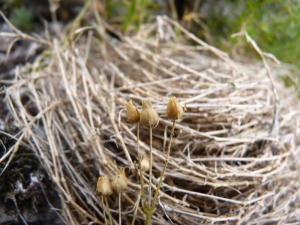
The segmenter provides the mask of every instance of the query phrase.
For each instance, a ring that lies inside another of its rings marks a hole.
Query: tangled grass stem
[[[299,102],[293,90],[285,88],[279,80],[282,75],[294,76],[294,69],[284,64],[277,65],[270,55],[255,47],[260,56],[266,59],[263,63],[250,61],[233,53],[231,58],[225,53],[205,43],[186,30],[179,23],[160,15],[155,22],[143,25],[137,35],[130,36],[122,34],[102,20],[98,10],[90,7],[83,16],[85,22],[77,24],[61,35],[68,34],[48,44],[47,52],[52,52],[33,64],[34,71],[20,65],[14,72],[16,79],[1,82],[10,82],[11,86],[5,89],[6,103],[20,134],[17,138],[28,143],[40,159],[49,177],[56,182],[56,188],[60,198],[68,200],[68,205],[63,201],[57,212],[67,224],[78,224],[92,222],[102,223],[102,210],[90,180],[96,181],[100,173],[110,175],[115,171],[115,163],[127,164],[131,168],[136,169],[130,157],[136,155],[136,135],[131,130],[125,118],[120,115],[120,126],[116,126],[117,112],[128,99],[141,100],[146,96],[152,99],[161,116],[162,104],[167,95],[175,95],[189,106],[188,112],[176,127],[181,130],[176,137],[176,149],[174,144],[165,166],[165,158],[159,149],[169,141],[165,126],[172,126],[172,121],[161,117],[153,138],[153,162],[159,162],[151,170],[156,174],[165,173],[160,177],[161,185],[170,191],[153,193],[152,206],[148,206],[148,196],[141,197],[142,201],[136,202],[138,198],[140,185],[130,181],[131,190],[122,194],[122,205],[141,205],[150,222],[166,225],[168,217],[182,224],[197,224],[210,223],[221,224],[235,220],[239,223],[256,224],[262,222],[291,224],[300,221],[300,187],[298,182],[300,153],[299,142],[300,118]],[[140,154],[148,153],[150,147],[142,141],[150,139],[147,131],[139,134]],[[152,211],[160,193],[164,195],[160,205],[168,216],[163,216],[161,210]],[[4,162],[17,151],[13,146],[0,160]],[[35,40],[12,29],[14,37],[29,40]],[[122,215],[124,222],[133,217],[133,211]],[[136,224],[145,223],[138,213]],[[123,41],[118,41],[112,34],[116,34]],[[93,29],[92,38],[87,32]],[[115,200],[109,197],[109,205]],[[157,34],[162,39],[157,43]],[[198,44],[191,46],[191,40]],[[62,41],[68,39],[69,45]],[[268,207],[268,212],[262,213]],[[87,23],[86,27],[79,26]],[[190,197],[182,199],[186,195]]]

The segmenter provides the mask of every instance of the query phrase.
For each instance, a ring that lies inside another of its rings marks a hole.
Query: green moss
[[[119,21],[121,25],[121,27],[123,31],[127,31],[132,29],[136,30],[139,29],[140,25],[145,22],[149,20],[150,16],[154,11],[155,10],[159,8],[159,5],[158,5],[154,3],[150,0],[134,0],[130,1],[126,0],[107,0],[106,3],[106,11],[105,9],[107,19],[113,22],[114,21]]]
[[[211,34],[210,39],[205,40],[226,51],[230,51],[237,42],[238,38],[231,38],[231,35],[244,29],[256,42],[263,51],[271,53],[277,57],[280,61],[294,65],[298,68],[296,72],[297,76],[300,77],[300,64],[298,58],[300,58],[300,2],[293,0],[255,0],[239,1],[225,0],[222,7],[215,8],[211,7],[205,22],[209,28]],[[199,37],[206,39],[204,33],[198,32]],[[250,45],[244,45],[245,51],[250,51]],[[299,86],[300,83],[296,84],[293,84]]]
[[[33,13],[29,10],[23,7],[15,7],[17,8],[13,8],[11,14],[9,18],[10,22],[19,29],[25,32],[31,31],[35,29],[36,27],[33,20]]]

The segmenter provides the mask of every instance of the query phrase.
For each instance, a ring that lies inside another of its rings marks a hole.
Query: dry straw
[[[268,224],[290,224],[300,221],[299,148],[299,106],[293,91],[284,88],[278,78],[282,75],[292,75],[292,70],[285,65],[279,66],[271,56],[262,52],[248,36],[244,35],[263,60],[263,63],[234,61],[223,52],[198,39],[175,22],[165,17],[157,17],[156,21],[142,26],[138,34],[132,37],[121,35],[103,21],[97,13],[87,7],[87,12],[80,15],[91,23],[84,27],[76,27],[80,23],[75,23],[59,40],[45,39],[49,47],[46,54],[41,55],[30,67],[20,67],[15,70],[16,79],[6,91],[8,104],[17,125],[21,130],[18,140],[30,143],[51,178],[61,198],[61,208],[56,211],[68,225],[95,222],[104,223],[100,197],[95,194],[97,178],[105,173],[111,180],[118,166],[126,166],[134,170],[137,156],[135,125],[127,122],[124,105],[130,100],[140,109],[142,99],[150,99],[160,118],[159,124],[153,131],[153,187],[154,191],[164,164],[166,147],[172,122],[167,119],[165,112],[170,96],[176,96],[182,106],[186,104],[187,110],[176,124],[169,161],[158,198],[156,210],[152,218],[152,224],[206,224],[210,223],[219,224]],[[122,194],[122,220],[129,224],[134,213],[140,187],[137,175],[131,174],[128,178],[128,187]],[[149,155],[149,128],[140,127],[140,155]],[[118,217],[118,195],[115,193],[108,198],[115,225]],[[141,209],[137,209],[136,224],[144,224],[145,217]],[[26,96],[35,107],[35,113],[31,113],[23,100]],[[17,149],[11,149],[5,157],[13,155]],[[145,186],[150,182],[145,174]]]

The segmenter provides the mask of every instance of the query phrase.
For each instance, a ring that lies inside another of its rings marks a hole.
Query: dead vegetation
[[[18,143],[27,142],[35,152],[55,184],[61,200],[61,208],[56,211],[67,224],[77,224],[93,222],[104,224],[100,198],[95,193],[97,178],[105,173],[111,180],[117,168],[127,166],[134,169],[137,155],[136,148],[136,127],[126,121],[125,103],[131,99],[140,109],[142,99],[149,98],[160,117],[159,125],[153,131],[153,175],[156,182],[164,165],[166,147],[172,122],[167,120],[165,110],[170,96],[176,96],[182,105],[186,104],[187,111],[176,125],[170,159],[158,199],[157,209],[152,219],[153,224],[257,224],[277,223],[282,224],[292,224],[300,221],[299,148],[299,104],[293,91],[287,89],[278,81],[280,76],[293,73],[288,67],[278,65],[273,57],[262,52],[248,36],[243,34],[262,58],[263,62],[241,62],[232,60],[228,55],[196,38],[177,23],[165,17],[157,17],[153,23],[143,25],[135,36],[126,36],[119,33],[103,21],[97,12],[88,10],[84,16],[90,24],[80,28],[77,23],[63,33],[59,40],[44,39],[39,41],[50,46],[32,65],[16,68],[15,79],[6,91],[6,101],[17,125],[22,130],[18,136]],[[122,217],[125,224],[130,224],[140,188],[137,175],[128,172],[128,187],[122,198]],[[149,149],[148,129],[140,128],[140,149],[143,155],[148,155]],[[114,194],[109,199],[112,214],[116,225],[118,218],[118,195]],[[11,158],[18,149],[16,144],[0,160]],[[139,208],[136,224],[143,224],[144,215]],[[29,36],[15,32],[19,38],[28,38]]]

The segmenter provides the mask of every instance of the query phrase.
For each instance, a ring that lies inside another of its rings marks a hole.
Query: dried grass
[[[299,105],[293,91],[287,89],[278,81],[280,76],[293,73],[288,67],[277,65],[274,58],[262,52],[246,34],[248,39],[263,59],[263,63],[253,62],[244,63],[232,60],[223,52],[198,39],[175,22],[165,17],[157,17],[156,22],[142,26],[138,34],[132,37],[119,34],[96,14],[89,13],[90,26],[76,28],[61,36],[61,40],[44,40],[50,47],[31,67],[17,68],[15,80],[6,91],[8,103],[17,125],[22,129],[18,140],[29,142],[54,182],[63,206],[57,211],[67,224],[77,224],[93,222],[104,224],[100,197],[95,195],[95,186],[98,177],[106,173],[111,179],[118,167],[133,167],[137,156],[136,147],[136,127],[126,121],[124,104],[131,99],[135,105],[141,105],[141,99],[149,98],[161,117],[159,126],[153,130],[154,178],[158,179],[164,163],[171,122],[166,119],[165,110],[169,96],[176,96],[188,109],[176,126],[169,163],[159,197],[159,204],[153,218],[153,224],[203,224],[211,223],[218,224],[292,224],[300,221],[299,148]],[[126,225],[130,223],[138,196],[139,184],[137,176],[129,173],[129,187],[122,197],[123,220]],[[141,139],[140,148],[143,154],[149,154],[148,129],[141,128]],[[118,197],[116,193],[108,199],[117,225]],[[30,98],[29,103],[35,105],[35,110],[28,110],[23,97]],[[143,225],[144,215],[139,209],[137,223]],[[17,148],[8,152],[7,158],[16,152]]]

